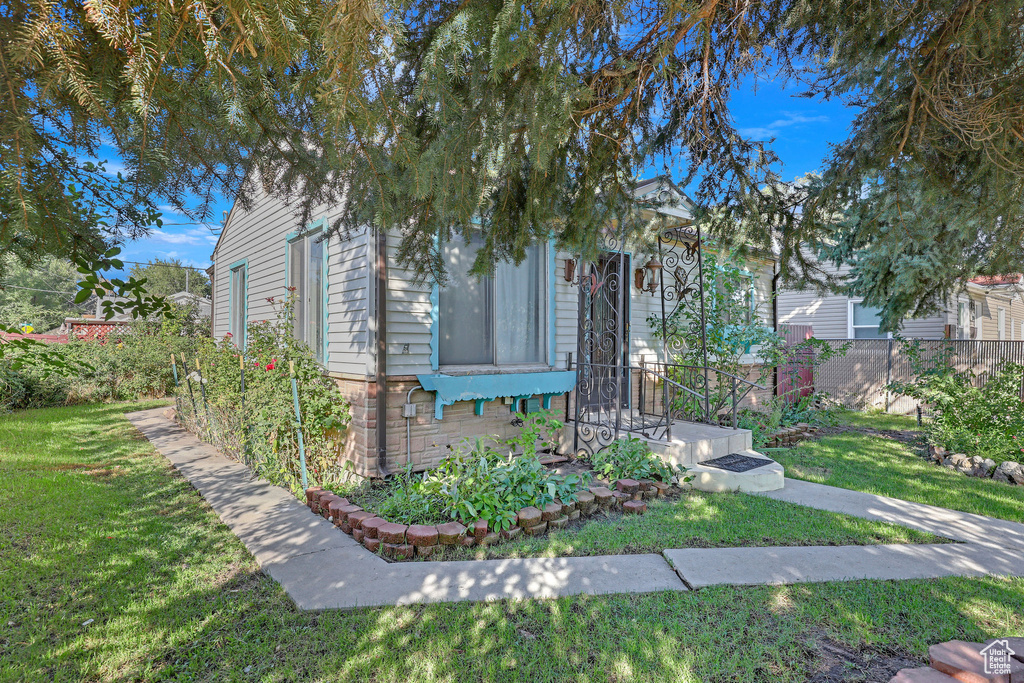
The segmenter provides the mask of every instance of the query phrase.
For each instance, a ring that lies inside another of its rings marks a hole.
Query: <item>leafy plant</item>
[[[626,436],[610,443],[608,446],[594,454],[591,460],[593,468],[607,479],[612,480],[625,478],[636,479],[657,479],[665,482],[672,481],[673,469],[663,460],[651,452],[647,442],[630,436]]]
[[[507,439],[506,443],[514,448],[518,446],[518,452],[527,457],[535,456],[537,451],[537,443],[543,438],[545,443],[552,449],[557,445],[555,436],[558,430],[562,428],[563,423],[553,417],[554,411],[549,410],[528,414],[518,414],[518,420],[520,424],[519,432],[514,436]]]
[[[929,407],[934,417],[927,426],[931,442],[970,455],[979,455],[997,460],[1013,459],[1024,463],[1024,405],[1021,400],[1021,387],[1024,380],[1024,366],[1010,363],[989,377],[982,387],[975,386],[976,377],[971,371],[957,372],[942,354],[928,362],[918,354],[914,354],[918,378],[910,382],[899,382],[888,385],[891,391],[916,398]],[[905,345],[913,351],[915,344],[908,341]]]
[[[490,437],[465,438],[435,469],[419,475],[408,472],[397,478],[386,498],[371,505],[376,512],[390,520],[406,523],[433,523],[441,519],[456,519],[467,524],[483,518],[493,530],[504,530],[514,526],[519,509],[530,506],[542,507],[557,499],[566,502],[575,501],[579,490],[589,484],[589,475],[561,475],[551,472],[541,465],[535,453],[518,456],[499,450],[499,441]],[[551,424],[546,418],[535,420],[533,426],[522,426],[523,433],[512,440],[516,443],[535,443],[537,425]]]

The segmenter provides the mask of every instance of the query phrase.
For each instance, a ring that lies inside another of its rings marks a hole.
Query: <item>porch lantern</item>
[[[564,266],[564,278],[567,283],[572,283],[574,279],[574,275],[576,264],[576,260],[573,258],[566,258]]]
[[[653,255],[643,268],[637,268],[634,274],[635,286],[640,290],[655,294],[657,289],[657,280],[659,271],[663,268],[663,264]],[[645,285],[645,278],[647,281]]]

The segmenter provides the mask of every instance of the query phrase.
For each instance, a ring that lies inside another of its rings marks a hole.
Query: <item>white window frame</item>
[[[848,302],[847,329],[847,339],[855,339],[855,327],[853,323],[854,319],[854,305],[863,303],[863,298],[858,299],[850,299]],[[887,333],[882,337],[873,337],[868,339],[892,339],[892,333]],[[868,327],[862,325],[857,327]]]
[[[289,288],[299,286],[293,281],[292,262],[292,249],[300,242],[304,242],[305,263],[303,269],[307,276],[302,288],[303,296],[296,298],[295,306],[302,306],[302,322],[312,319],[310,310],[317,299],[321,309],[320,314],[316,319],[316,325],[320,328],[321,342],[318,349],[307,339],[305,325],[301,331],[296,323],[292,333],[296,339],[305,343],[313,353],[315,361],[326,367],[328,356],[328,307],[327,294],[329,285],[327,277],[328,271],[328,242],[323,239],[325,222],[321,221],[309,229],[299,234],[293,233],[288,236],[287,241],[285,269],[286,283]],[[322,247],[322,260],[320,268],[320,291],[315,299],[306,295],[310,272],[310,246],[318,240]]]
[[[539,257],[542,269],[542,281],[539,296],[542,309],[541,318],[543,322],[538,331],[540,338],[539,342],[542,352],[540,360],[521,363],[499,363],[492,348],[492,363],[450,363],[438,362],[438,369],[457,372],[464,370],[475,371],[483,369],[496,369],[511,370],[518,369],[549,368],[552,364],[550,337],[555,332],[550,329],[551,321],[551,292],[553,275],[551,265],[553,245],[549,242],[540,243]],[[496,304],[493,308],[491,326],[495,328],[498,312]],[[441,331],[438,323],[437,343],[438,355],[440,359]],[[492,330],[492,345],[497,343],[496,333]],[[438,289],[438,310],[442,290]]]
[[[247,338],[248,298],[248,264],[246,258],[229,267],[228,312],[228,332],[231,336],[232,342],[237,349],[245,350]],[[236,293],[236,286],[239,276],[242,276],[241,293]]]
[[[1006,307],[999,307],[997,310],[997,324],[998,328],[997,333],[997,340],[1003,341],[1007,339],[1006,330]]]

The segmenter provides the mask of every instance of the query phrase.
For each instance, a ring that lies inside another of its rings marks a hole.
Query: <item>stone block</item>
[[[384,542],[382,545],[384,555],[392,559],[401,560],[411,559],[414,555],[414,546],[407,544],[400,544]]]
[[[460,539],[464,537],[466,532],[466,527],[459,522],[453,521],[441,525],[437,525],[438,539],[439,544],[444,545],[454,545],[458,543]]]
[[[984,644],[958,640],[930,646],[928,651],[931,668],[966,683],[982,683],[988,681],[995,683],[1009,683],[1024,679],[1024,664],[1011,658],[1009,664],[1009,675],[991,675],[985,673],[985,656],[980,653]]]
[[[659,497],[665,495],[670,491],[671,485],[665,482],[656,481],[653,485],[656,490]]]
[[[343,521],[336,524],[341,530],[347,534],[351,535],[353,531],[351,526],[347,522]]]
[[[590,514],[597,505],[595,495],[589,491],[580,491],[577,495],[577,510],[581,511],[584,514]]]
[[[324,490],[322,487],[315,486],[307,488],[305,492],[306,498],[307,506],[311,506],[313,502],[317,497],[320,492]]]
[[[632,494],[640,490],[640,484],[638,481],[631,479],[619,479],[615,485],[617,490],[623,493]]]
[[[364,533],[366,538],[371,538],[376,539],[379,527],[387,523],[385,519],[375,516],[362,521],[360,528]]]
[[[472,535],[465,535],[459,538],[459,544],[463,547],[473,547],[476,543],[476,538]]]
[[[408,543],[414,546],[420,547],[433,546],[437,545],[439,536],[438,529],[436,526],[421,525],[410,525],[406,532],[406,538]]]
[[[613,492],[608,487],[591,487],[590,492],[594,495],[599,506],[603,508],[608,508],[613,504],[614,500]]]
[[[376,553],[380,550],[381,542],[379,539],[366,537],[364,535],[363,543],[364,547],[371,552]]]
[[[488,533],[488,525],[486,521],[481,519],[473,523],[472,528],[472,533],[477,543],[480,543]]]
[[[569,521],[575,521],[580,518],[582,512],[578,509],[570,513],[568,517]]]
[[[330,502],[328,507],[329,511],[329,516],[334,518],[335,521],[341,519],[341,508],[349,504],[347,500],[339,498]]]
[[[648,479],[641,479],[638,480],[641,491],[646,491],[651,489],[654,484],[654,480]]]
[[[642,498],[645,500],[650,500],[656,498],[658,495],[658,489],[652,488],[642,492]]]
[[[950,677],[930,667],[921,667],[917,668],[907,668],[899,670],[889,683],[957,683],[956,679]]]
[[[567,525],[569,520],[568,516],[561,516],[559,517],[548,521],[548,526],[549,530],[557,530],[564,529]]]
[[[642,514],[646,512],[647,506],[645,502],[637,500],[627,500],[622,505],[624,515],[625,514]]]
[[[365,537],[364,532],[360,529],[354,527],[352,534],[353,539],[358,543],[362,543]]]
[[[535,507],[531,506],[520,510],[517,516],[519,527],[528,528],[540,524],[542,521],[542,511]]]
[[[407,526],[400,524],[389,522],[378,527],[377,532],[377,536],[384,544],[400,545],[405,543],[406,537]]]
[[[521,527],[517,526],[513,526],[509,528],[500,532],[501,538],[507,540],[514,540],[521,535],[523,531]]]
[[[547,522],[562,515],[562,506],[557,503],[548,503],[542,511],[542,516],[541,518],[543,522]]]
[[[420,557],[428,558],[435,554],[439,554],[441,551],[441,546],[435,545],[430,546],[414,546],[416,549],[416,555]]]
[[[334,515],[336,525],[338,522],[347,523],[347,518],[349,514],[362,511],[362,508],[355,505],[349,504],[339,506],[335,515]]]
[[[363,521],[376,517],[373,513],[362,510],[357,512],[349,513],[346,519],[347,523],[355,530],[360,530]]]
[[[556,500],[555,502],[561,504],[562,508],[562,515],[567,516],[577,509],[577,502],[575,501],[567,503],[560,501]]]
[[[488,532],[478,543],[483,546],[488,546],[496,544],[500,541],[500,537],[498,533],[492,532]]]
[[[616,491],[612,493],[613,497],[613,501],[612,505],[615,507],[621,506],[624,502],[628,501],[633,500],[632,494],[628,494],[623,492]]]
[[[528,527],[524,527],[524,533],[531,536],[536,536],[544,534],[547,530],[548,522],[541,522],[541,523]]]

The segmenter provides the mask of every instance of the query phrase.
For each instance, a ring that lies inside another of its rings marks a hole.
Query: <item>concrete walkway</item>
[[[758,494],[778,500],[823,510],[846,514],[870,520],[897,524],[962,542],[1000,548],[1011,547],[1024,548],[1024,524],[887,497],[787,478],[783,489]]]
[[[902,579],[989,575],[1024,576],[1024,525],[788,479],[784,490],[761,494],[802,505],[908,526],[962,541],[967,544],[818,547],[786,547],[665,550],[663,554],[441,562],[386,562],[316,515],[285,490],[253,477],[251,472],[163,416],[163,408],[127,414],[127,418],[194,486],[255,557],[262,570],[279,582],[300,609],[348,608],[453,601],[480,601],[514,598],[546,598],[582,594],[637,593],[687,589],[720,584],[746,585],[864,579]]]

